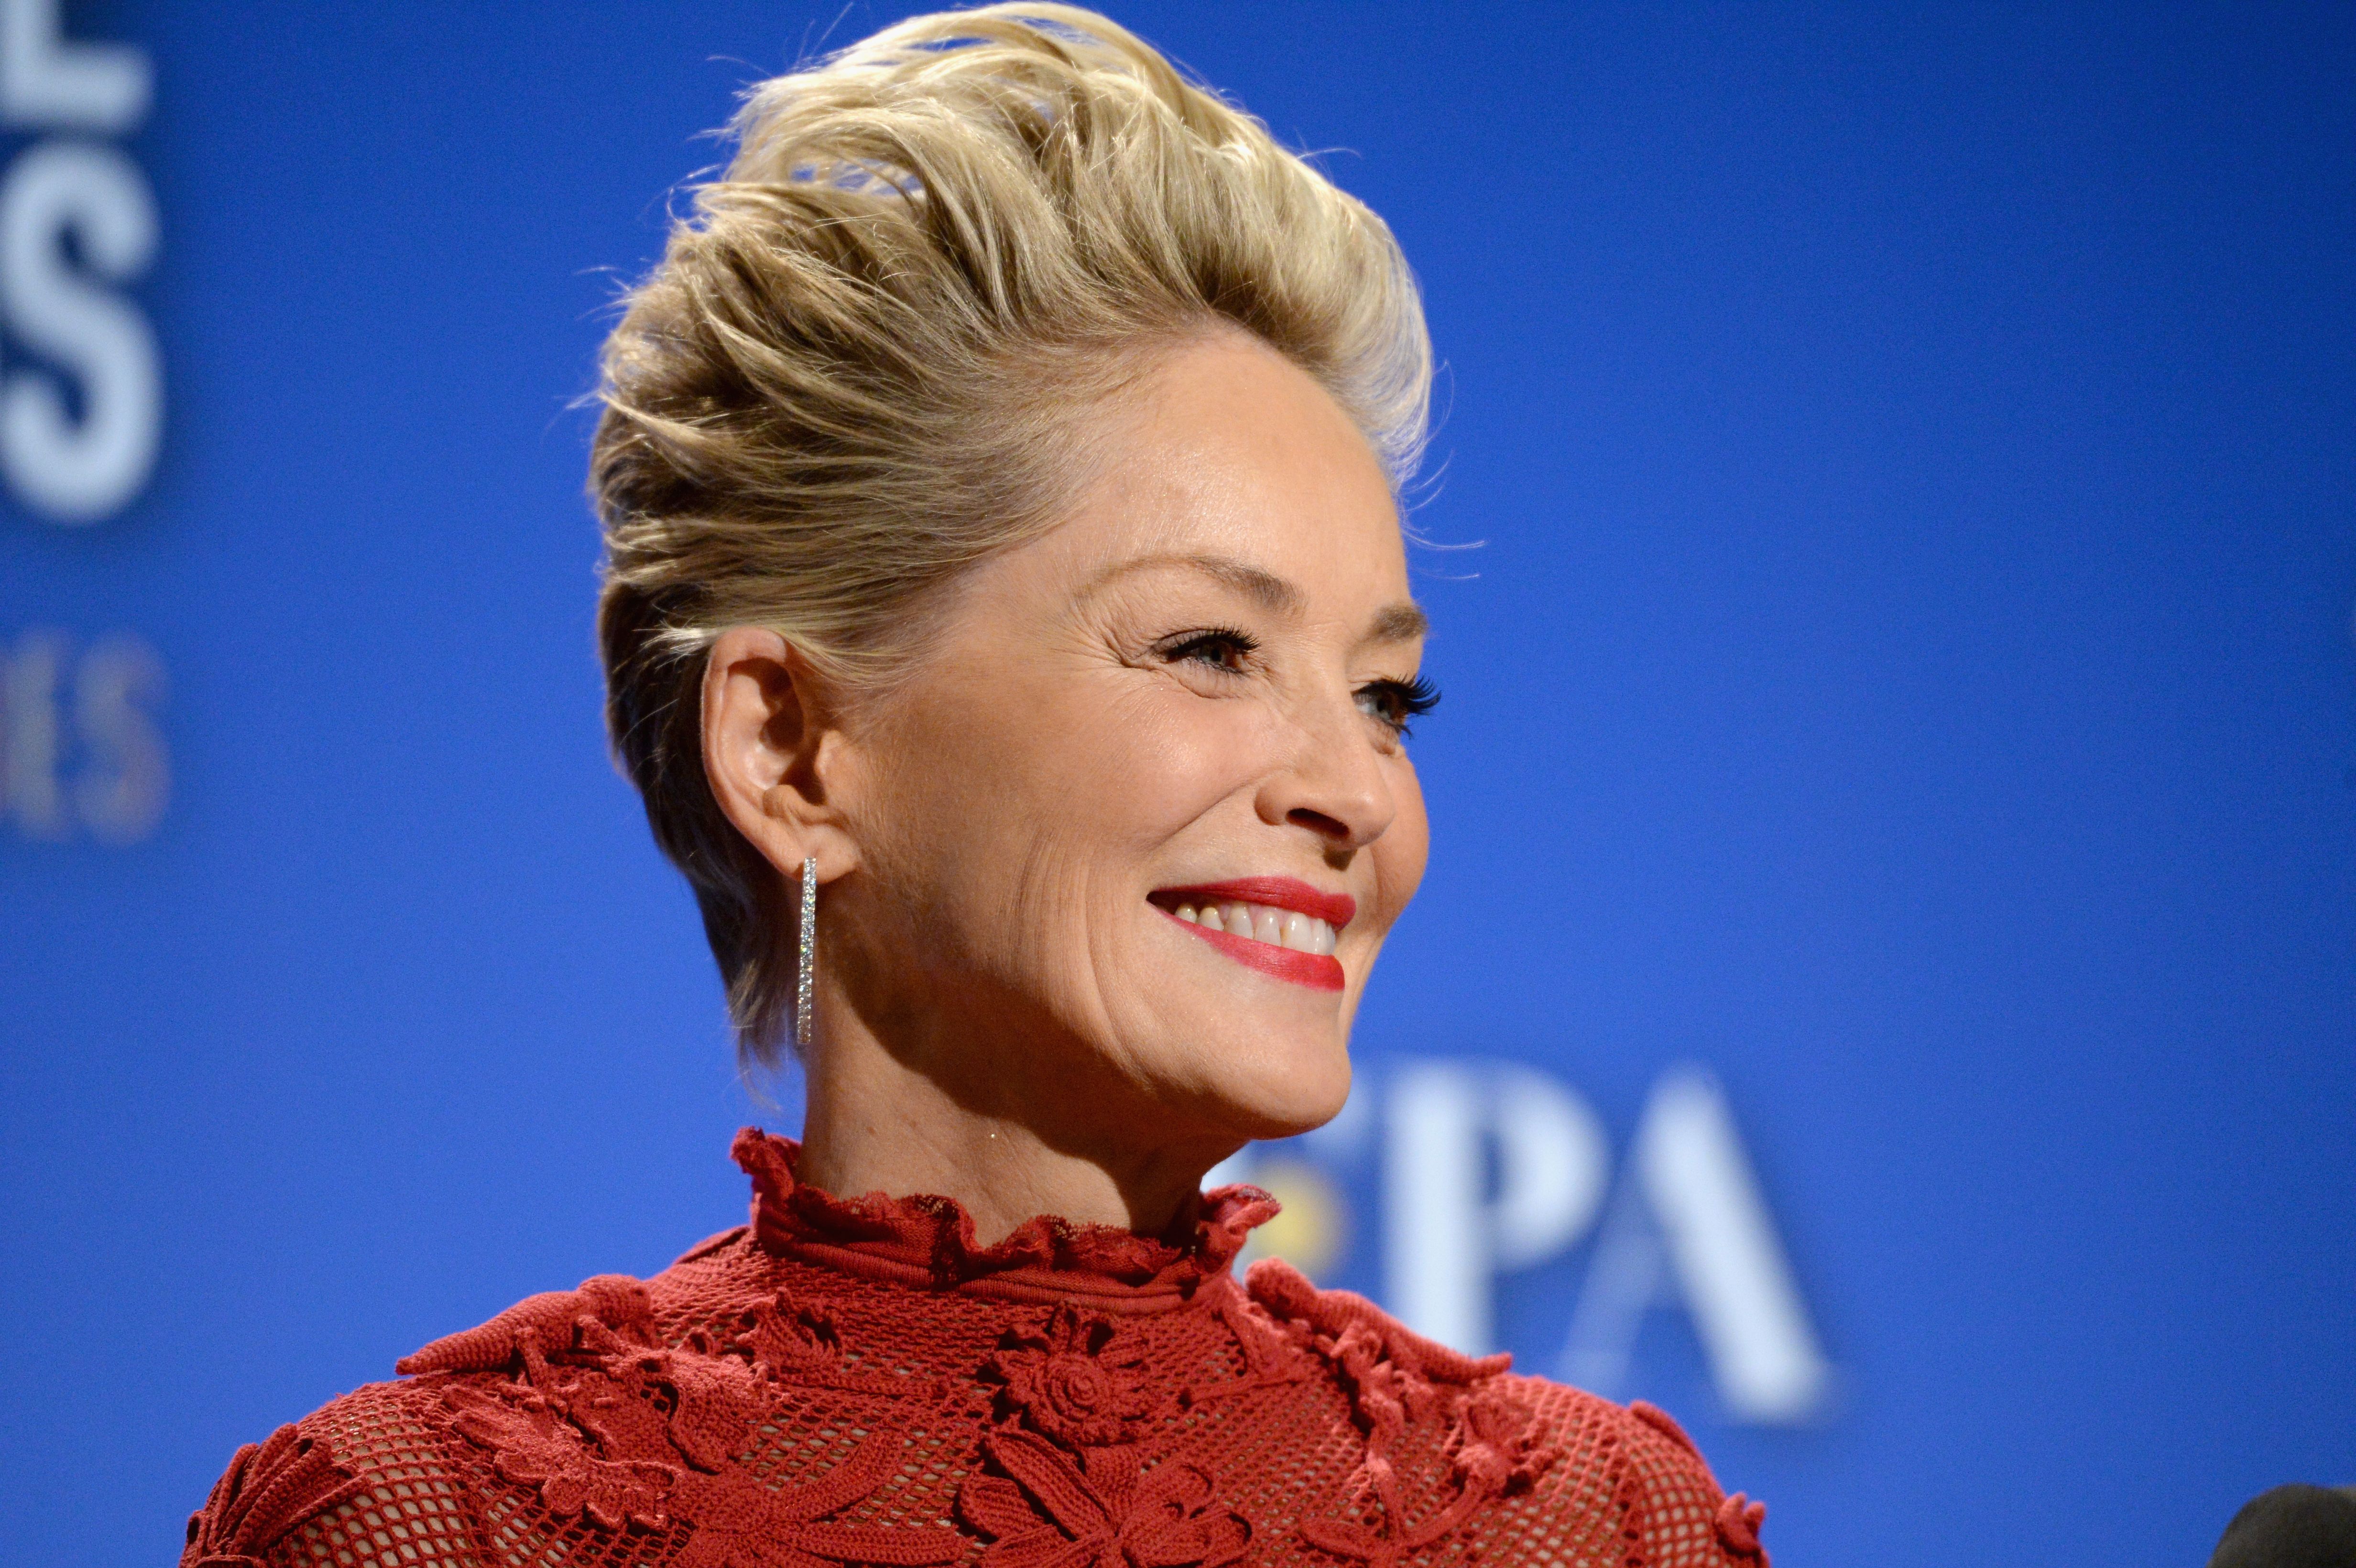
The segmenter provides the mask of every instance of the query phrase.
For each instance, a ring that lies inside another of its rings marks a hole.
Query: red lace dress
[[[1764,1568],[1758,1504],[1723,1496],[1690,1442],[1667,1415],[1508,1372],[1505,1356],[1474,1360],[1410,1333],[1358,1296],[1318,1290],[1281,1262],[1262,1261],[1239,1283],[1228,1265],[1273,1202],[1248,1186],[1214,1191],[1190,1246],[1042,1218],[983,1250],[960,1208],[944,1198],[840,1200],[795,1180],[797,1145],[748,1129],[734,1151],[755,1182],[752,1224],[707,1241],[651,1281],[608,1275],[527,1301],[402,1361],[402,1381],[362,1388],[239,1454],[189,1527],[182,1568],[778,1568],[977,1563],[991,1568],[1209,1568],[1228,1563],[1376,1568],[1444,1563],[1634,1568]]]

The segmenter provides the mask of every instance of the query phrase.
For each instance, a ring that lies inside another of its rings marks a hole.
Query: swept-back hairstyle
[[[771,628],[847,692],[873,688],[909,667],[920,601],[977,560],[1050,528],[1087,469],[1080,413],[1130,381],[1155,349],[1226,328],[1248,331],[1313,378],[1355,421],[1399,484],[1415,465],[1424,436],[1431,367],[1412,274],[1382,220],[1273,140],[1262,123],[1180,77],[1152,48],[1097,14],[1061,5],[1012,4],[916,17],[750,91],[734,123],[734,159],[695,198],[605,344],[590,480],[606,549],[599,622],[611,739],[662,848],[693,884],[744,1058],[772,1061],[793,1008],[792,914],[785,879],[725,820],[702,769],[700,690],[710,643],[734,624]]]

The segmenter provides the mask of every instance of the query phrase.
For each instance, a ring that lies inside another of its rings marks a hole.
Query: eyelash
[[[1419,676],[1409,681],[1378,680],[1359,688],[1356,695],[1362,699],[1373,694],[1387,699],[1388,711],[1370,715],[1389,727],[1395,734],[1404,739],[1411,734],[1411,720],[1425,716],[1437,708],[1441,693],[1428,677]]]
[[[1411,733],[1411,721],[1434,710],[1441,694],[1430,679],[1419,676],[1411,680],[1382,679],[1360,688],[1355,694],[1364,709],[1367,698],[1376,699],[1380,709],[1365,710],[1402,739]],[[1172,662],[1192,659],[1228,674],[1241,673],[1241,662],[1258,650],[1259,643],[1247,633],[1230,628],[1212,628],[1189,632],[1165,641],[1158,650],[1162,657]],[[1206,651],[1216,647],[1232,651],[1232,659],[1203,656]]]
[[[1165,641],[1159,651],[1163,658],[1172,662],[1189,659],[1209,665],[1226,673],[1240,673],[1240,660],[1259,650],[1259,643],[1248,634],[1232,628],[1206,628],[1181,634]],[[1200,657],[1200,650],[1222,645],[1233,648],[1238,656],[1236,663]]]

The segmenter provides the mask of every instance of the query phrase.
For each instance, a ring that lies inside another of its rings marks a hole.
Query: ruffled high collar
[[[943,1196],[839,1198],[797,1179],[799,1143],[748,1126],[738,1134],[731,1153],[753,1181],[752,1221],[755,1237],[767,1250],[868,1278],[922,1287],[1033,1302],[1081,1301],[1109,1311],[1149,1312],[1174,1308],[1192,1299],[1205,1281],[1226,1277],[1251,1229],[1275,1215],[1279,1205],[1265,1191],[1242,1184],[1207,1191],[1190,1236],[1161,1240],[1112,1226],[1076,1223],[1053,1216],[1036,1216],[989,1248],[978,1246],[972,1219],[958,1201]]]

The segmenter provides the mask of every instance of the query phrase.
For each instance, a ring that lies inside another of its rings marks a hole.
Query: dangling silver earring
[[[814,970],[818,882],[816,858],[807,858],[802,868],[798,930],[795,1029],[795,1042],[798,1051],[806,1051],[811,1042],[813,1028]]]

